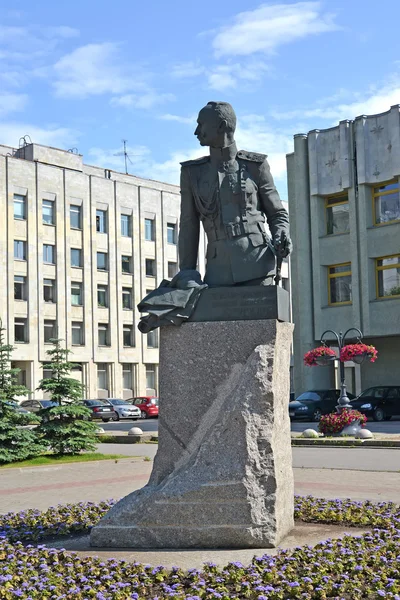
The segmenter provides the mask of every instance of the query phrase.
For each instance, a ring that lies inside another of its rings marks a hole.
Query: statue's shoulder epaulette
[[[210,160],[210,156],[205,156],[200,158],[186,161],[180,163],[182,167],[186,166],[199,165],[207,162]]]
[[[254,162],[262,163],[267,157],[267,155],[243,150],[239,150],[237,154],[237,158],[243,159]]]

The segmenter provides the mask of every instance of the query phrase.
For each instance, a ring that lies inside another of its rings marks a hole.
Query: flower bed
[[[307,522],[340,523],[348,525],[372,527],[372,532],[356,537],[345,536],[342,540],[328,540],[313,547],[307,546],[280,552],[275,558],[267,555],[256,557],[248,567],[236,561],[221,569],[209,562],[202,570],[192,569],[185,574],[178,567],[168,570],[162,566],[155,567],[111,559],[104,561],[42,546],[25,546],[16,539],[39,539],[49,535],[87,532],[114,502],[88,503],[54,507],[45,512],[30,511],[14,514],[0,515],[0,527],[3,537],[0,541],[0,599],[24,598],[29,599],[124,600],[128,599],[227,600],[231,598],[257,600],[317,599],[370,600],[382,597],[400,600],[400,507],[392,503],[355,502],[350,500],[321,500],[310,497],[295,497],[295,518]]]
[[[319,432],[329,435],[340,433],[343,429],[345,427],[358,420],[360,421],[360,426],[363,427],[367,421],[367,416],[358,411],[345,409],[340,413],[332,413],[322,416],[319,422]]]

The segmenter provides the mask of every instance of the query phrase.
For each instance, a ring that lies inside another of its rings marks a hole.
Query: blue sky
[[[17,147],[20,136],[29,134],[33,141],[67,149],[76,147],[88,163],[123,171],[123,158],[114,155],[122,149],[122,139],[126,137],[131,158],[130,173],[178,184],[180,161],[204,154],[193,134],[198,110],[209,100],[225,100],[231,102],[237,112],[239,125],[236,137],[240,148],[267,153],[282,198],[286,200],[285,154],[293,149],[293,134],[332,126],[342,119],[385,111],[400,101],[400,37],[398,32],[400,9],[399,0],[385,0],[381,3],[356,0],[327,0],[319,2],[279,2],[195,0],[120,0],[16,1],[6,6],[3,0],[0,21],[0,143]]]

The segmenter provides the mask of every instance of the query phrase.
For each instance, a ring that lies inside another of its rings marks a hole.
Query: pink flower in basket
[[[343,347],[340,353],[340,360],[343,362],[356,360],[357,362],[357,357],[367,357],[371,362],[375,362],[378,356],[378,352],[374,346],[361,343],[355,344],[350,344]]]
[[[356,410],[345,409],[340,413],[332,413],[322,416],[319,422],[319,432],[326,434],[333,434],[340,433],[345,427],[358,420],[363,428],[368,418],[363,414]]]
[[[334,350],[326,346],[321,346],[311,350],[304,355],[304,361],[305,365],[310,366],[318,366],[317,359],[326,357],[327,358],[335,358],[336,354]]]

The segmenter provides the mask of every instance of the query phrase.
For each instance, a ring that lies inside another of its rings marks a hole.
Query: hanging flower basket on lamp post
[[[340,360],[343,362],[351,361],[357,364],[362,364],[368,357],[371,362],[375,362],[378,356],[378,352],[374,346],[361,343],[356,344],[351,344],[343,346],[340,352]]]
[[[317,348],[311,350],[304,355],[304,363],[308,366],[327,366],[333,361],[338,358],[334,350],[324,345]]]

